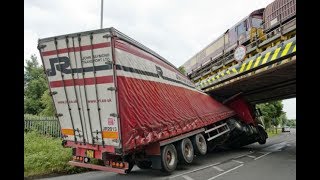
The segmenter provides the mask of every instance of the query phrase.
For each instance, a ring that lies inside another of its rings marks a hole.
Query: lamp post
[[[101,20],[100,27],[102,30],[103,26],[103,0],[101,0]]]

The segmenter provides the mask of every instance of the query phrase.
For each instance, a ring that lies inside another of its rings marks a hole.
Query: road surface
[[[257,143],[238,149],[226,150],[222,150],[210,153],[205,156],[196,157],[191,165],[178,165],[176,171],[170,175],[166,175],[158,170],[141,170],[135,166],[130,174],[122,175],[109,172],[95,171],[85,173],[49,178],[45,180],[78,180],[82,179],[87,180],[107,180],[111,179],[122,180],[158,179],[177,180],[229,180],[233,179],[242,180],[292,180],[296,179],[296,129],[290,129],[290,131],[268,139],[266,145],[260,145]]]

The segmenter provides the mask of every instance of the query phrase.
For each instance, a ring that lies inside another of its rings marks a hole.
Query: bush
[[[45,175],[55,173],[68,174],[86,171],[87,169],[75,167],[68,165],[67,162],[72,159],[72,148],[63,148],[61,144],[62,140],[59,138],[55,138],[47,136],[40,135],[37,131],[32,131],[24,134],[24,177],[39,175]]]

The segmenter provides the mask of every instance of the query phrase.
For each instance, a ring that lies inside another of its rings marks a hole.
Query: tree
[[[26,63],[24,75],[24,113],[27,114],[39,115],[41,113],[46,109],[47,109],[45,114],[52,114],[48,112],[51,111],[50,103],[52,103],[52,100],[43,96],[45,91],[48,90],[47,80],[44,73],[43,72],[43,67],[39,65],[36,55],[32,55],[29,60],[26,60]]]
[[[277,126],[278,126],[281,121],[281,120],[280,116],[284,113],[283,110],[283,106],[282,101],[273,101],[271,102],[270,102],[262,104],[258,104],[257,106],[262,112],[263,118],[264,116],[264,122],[267,130],[268,129],[272,126],[270,125]],[[276,131],[277,133],[277,130]]]
[[[49,93],[49,89],[47,89],[43,94],[41,98],[41,103],[46,107],[41,111],[40,115],[45,116],[54,116],[55,114],[55,108],[53,103],[52,98]]]
[[[184,67],[182,66],[181,66],[178,68],[180,72],[184,75],[186,75],[186,72]]]
[[[281,120],[281,124],[283,128],[287,123],[288,120],[285,112],[280,116]]]
[[[294,127],[296,127],[296,120],[294,119],[289,119],[287,122],[287,126]]]

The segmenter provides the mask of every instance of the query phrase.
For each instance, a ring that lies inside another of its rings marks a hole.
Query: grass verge
[[[88,171],[88,169],[75,167],[68,165],[67,162],[72,159],[72,148],[63,148],[61,144],[62,140],[59,138],[54,138],[41,135],[34,131],[32,131],[24,134],[24,178],[36,176],[45,176],[51,174],[71,174],[81,172]]]
[[[281,129],[277,129],[277,134],[274,129],[269,129],[265,132],[267,132],[269,138],[280,134],[282,133]]]

